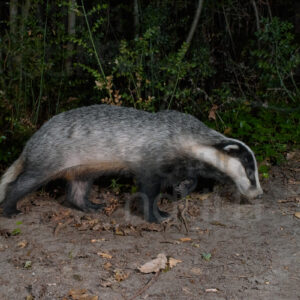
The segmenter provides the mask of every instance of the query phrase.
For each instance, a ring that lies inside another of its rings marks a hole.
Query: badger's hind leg
[[[11,182],[8,186],[6,196],[2,204],[3,210],[3,215],[7,216],[11,216],[20,212],[17,208],[17,202],[23,198],[28,194],[39,188],[46,180],[45,176],[41,175],[36,172],[31,172],[28,170],[20,174],[15,181]]]
[[[154,178],[143,178],[139,183],[139,191],[141,195],[141,199],[139,203],[139,207],[140,212],[144,214],[144,218],[149,222],[159,223],[170,216],[168,213],[160,210],[157,205],[157,201],[159,196],[161,185],[161,180],[158,178],[152,177]]]
[[[101,209],[106,205],[104,204],[96,204],[90,201],[89,198],[90,193],[93,181],[91,180],[78,179],[74,179],[74,180],[68,182],[67,200],[75,206],[81,210],[86,212],[93,211],[100,209]]]

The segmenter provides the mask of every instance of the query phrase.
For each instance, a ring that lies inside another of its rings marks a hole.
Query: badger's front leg
[[[81,210],[87,212],[94,211],[100,209],[101,209],[106,205],[104,204],[98,204],[92,203],[89,199],[89,197],[93,181],[91,180],[77,179],[68,182],[67,200]]]
[[[157,201],[159,197],[161,185],[161,179],[158,177],[143,177],[139,182],[139,191],[141,195],[141,199],[138,205],[139,211],[143,214],[146,221],[155,223],[159,223],[170,216],[168,213],[160,210],[157,205]]]
[[[174,186],[173,187],[175,199],[178,200],[185,197],[191,193],[192,192],[193,192],[197,185],[198,181],[197,176],[193,176],[195,177],[189,177],[184,180],[178,184]]]

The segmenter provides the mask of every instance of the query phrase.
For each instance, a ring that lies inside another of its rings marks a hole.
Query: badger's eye
[[[247,164],[249,161],[250,160],[246,157],[244,157],[243,160],[243,162]]]

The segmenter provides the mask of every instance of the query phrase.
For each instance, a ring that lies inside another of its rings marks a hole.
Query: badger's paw
[[[85,205],[82,209],[83,211],[90,212],[95,212],[99,210],[101,210],[107,206],[104,204],[99,204],[95,203],[88,201],[90,202],[85,203]]]
[[[22,212],[15,207],[13,207],[3,206],[2,214],[3,216],[11,218],[12,217],[21,213]]]
[[[148,214],[150,215],[145,215],[145,220],[151,223],[161,223],[169,218],[170,218],[170,214],[166,212],[159,210],[154,214],[152,213]]]

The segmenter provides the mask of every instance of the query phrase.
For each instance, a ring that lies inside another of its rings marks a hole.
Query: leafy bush
[[[150,111],[173,109],[193,114],[220,131],[245,141],[254,149],[259,160],[267,158],[274,162],[280,161],[285,151],[299,143],[299,90],[295,73],[300,64],[299,45],[295,41],[291,24],[277,17],[255,20],[252,4],[234,0],[215,2],[205,2],[199,24],[190,46],[184,42],[192,22],[195,1],[176,2],[172,1],[139,1],[139,24],[134,24],[132,3],[118,2],[75,1],[75,6],[71,7],[72,1],[48,1],[34,0],[29,8],[27,17],[24,6],[28,1],[18,2],[18,17],[15,21],[20,31],[9,30],[13,24],[7,18],[0,30],[0,98],[0,164],[8,164],[19,154],[25,141],[46,120],[58,112],[84,105],[96,103],[131,106]],[[76,14],[76,31],[73,35],[67,33],[67,17],[71,10]],[[258,16],[266,16],[267,4],[260,3]],[[72,73],[68,73],[66,63],[71,60]]]

